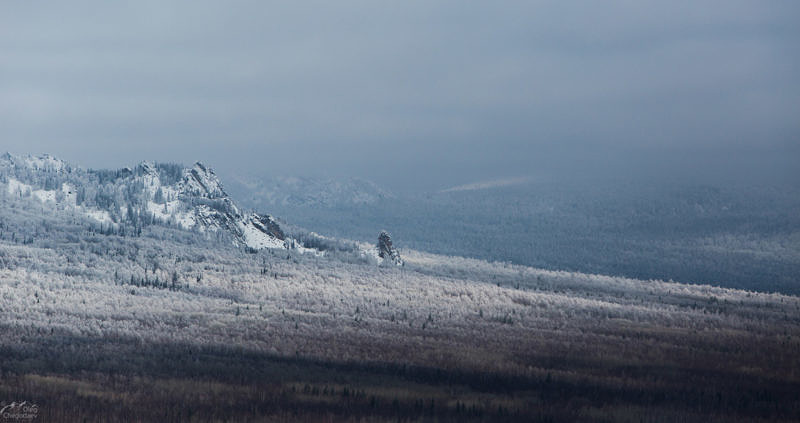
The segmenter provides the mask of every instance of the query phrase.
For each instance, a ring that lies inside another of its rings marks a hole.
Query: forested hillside
[[[88,218],[96,229],[107,234],[140,235],[143,227],[154,225],[177,227],[217,237],[228,237],[231,242],[254,249],[288,247],[293,246],[270,216],[242,212],[224,190],[215,173],[198,162],[189,169],[177,164],[144,162],[135,167],[115,170],[85,170],[48,155],[40,156],[14,156],[7,153],[0,158],[0,182],[4,187],[0,194],[5,202],[12,203],[21,202],[34,209],[63,210],[71,218]]]
[[[800,417],[800,358],[800,300],[795,296],[560,271],[402,250],[402,266],[382,264],[362,246],[306,233],[318,254],[299,248],[250,248],[237,242],[235,231],[206,232],[165,222],[135,226],[123,222],[108,226],[76,207],[35,195],[9,192],[0,197],[0,398],[35,402],[41,421],[243,421],[266,420],[337,421],[686,421],[690,422],[795,421]],[[382,235],[385,256],[392,257],[392,244]]]
[[[300,206],[254,198],[243,199],[248,206],[264,210],[311,230],[335,236],[370,241],[377,229],[386,228],[394,234],[399,246],[443,254],[465,256],[546,268],[623,276],[641,279],[661,279],[773,292],[800,293],[800,192],[796,187],[756,185],[715,186],[684,183],[661,184],[596,182],[585,184],[547,180],[500,187],[386,197],[371,204],[337,203],[331,206]]]

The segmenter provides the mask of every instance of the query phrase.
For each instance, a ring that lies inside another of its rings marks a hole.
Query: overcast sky
[[[410,186],[433,189],[485,179],[547,173],[662,170],[689,173],[707,170],[740,174],[771,172],[790,178],[800,175],[800,1],[704,1],[469,2],[406,1],[160,2],[64,2],[10,1],[0,3],[0,149],[23,154],[49,152],[86,167],[119,167],[145,160],[192,162],[199,159],[221,170],[284,175],[363,176],[393,188]]]

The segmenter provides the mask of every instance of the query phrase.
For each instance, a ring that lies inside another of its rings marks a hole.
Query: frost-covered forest
[[[39,405],[41,421],[251,421],[274,420],[335,421],[598,421],[794,421],[800,418],[800,298],[788,295],[533,268],[401,249],[403,266],[381,264],[365,247],[293,230],[302,248],[254,248],[235,242],[238,233],[185,227],[172,220],[150,219],[132,224],[116,216],[106,223],[79,208],[38,196],[33,174],[23,182],[33,187],[28,194],[9,188],[0,194],[0,398],[23,398]],[[81,206],[104,196],[87,192]]]
[[[294,185],[278,184],[271,191],[252,194],[245,185],[232,184],[232,194],[247,206],[266,211],[314,231],[334,236],[362,240],[371,240],[377,227],[391,230],[402,247],[437,253],[508,262],[550,269],[623,276],[640,279],[659,279],[724,286],[743,289],[800,294],[800,193],[797,186],[698,183],[683,181],[629,181],[604,180],[592,181],[532,180],[518,185],[417,194],[390,195],[366,184],[344,185],[329,181],[327,192],[315,184]]]

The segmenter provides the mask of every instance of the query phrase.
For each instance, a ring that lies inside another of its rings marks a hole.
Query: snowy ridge
[[[228,195],[213,170],[198,162],[189,168],[171,164],[158,164],[154,162],[143,162],[133,169],[127,168],[114,171],[96,171],[77,168],[49,155],[20,157],[6,153],[0,159],[0,183],[7,185],[2,192],[10,199],[31,198],[56,207],[69,209],[96,222],[113,228],[128,227],[140,227],[145,224],[160,223],[204,233],[229,232],[237,244],[253,249],[286,248],[305,249],[286,237],[280,227],[271,216],[242,212]]]
[[[9,153],[5,153],[0,159],[0,166],[6,166],[11,165],[26,168],[30,170],[46,172],[54,172],[58,173],[71,171],[71,166],[62,160],[56,158],[48,154],[44,154],[40,156],[24,155],[26,156],[14,156]]]

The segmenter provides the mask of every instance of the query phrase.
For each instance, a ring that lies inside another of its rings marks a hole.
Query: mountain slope
[[[403,250],[404,267],[373,265],[356,251],[325,237],[297,238],[331,254],[320,255],[268,248],[243,254],[250,229],[279,240],[284,230],[267,217],[241,213],[211,171],[199,164],[192,167],[148,163],[115,171],[85,171],[49,157],[3,157],[0,173],[0,397],[40,404],[38,421],[218,421],[222,415],[230,421],[616,421],[682,421],[691,422],[798,421],[800,417],[799,381],[800,297],[539,269]],[[387,232],[373,251],[389,264],[400,259]]]
[[[798,421],[800,410],[797,349],[800,345],[800,299],[793,296],[544,270],[514,265],[404,251],[405,267],[373,266],[328,255],[322,257],[268,249],[247,255],[234,245],[194,242],[202,234],[156,224],[144,228],[142,237],[97,234],[65,221],[72,211],[0,202],[4,207],[0,226],[0,390],[6,398],[34,401],[42,407],[38,421],[170,421],[218,421],[223,414],[230,421],[464,421],[468,422],[593,421],[667,421],[702,422]],[[8,240],[8,211],[24,224],[26,239]]]
[[[242,212],[228,195],[214,172],[199,162],[187,169],[179,165],[144,162],[135,167],[116,170],[85,170],[48,155],[39,156],[15,156],[7,153],[0,158],[0,180],[5,186],[4,194],[7,201],[31,199],[50,207],[73,211],[103,226],[104,230],[125,233],[140,232],[143,225],[161,224],[204,233],[228,234],[234,243],[254,249],[273,248],[287,248],[291,243],[271,216]]]

